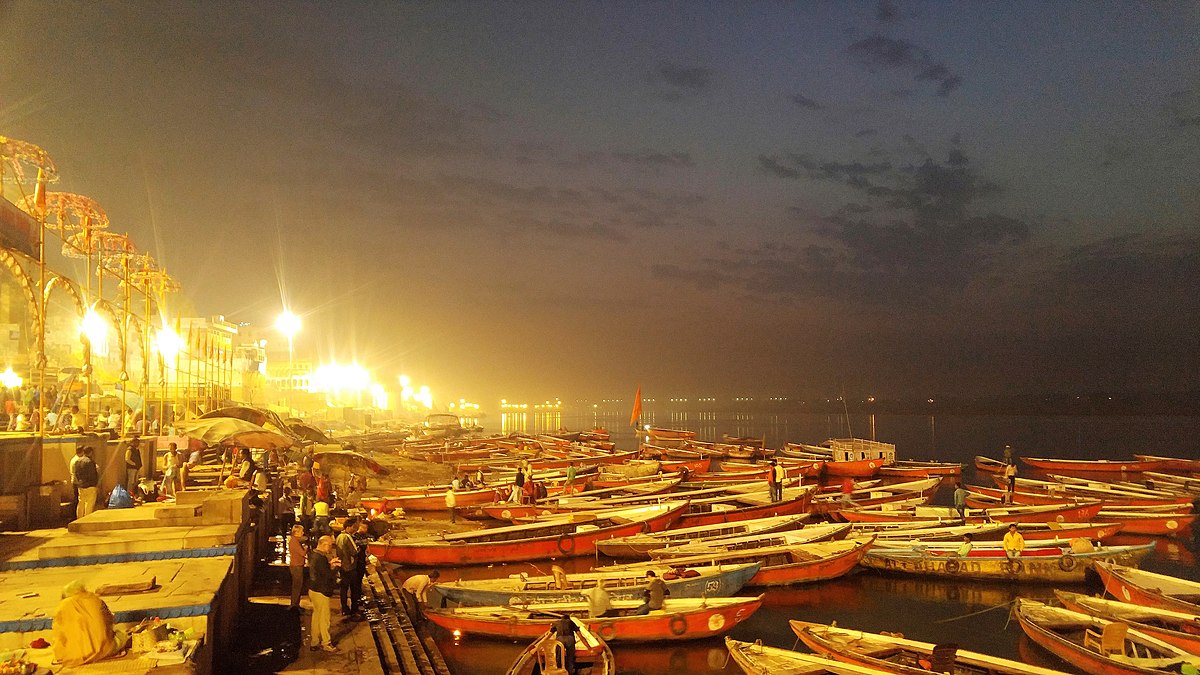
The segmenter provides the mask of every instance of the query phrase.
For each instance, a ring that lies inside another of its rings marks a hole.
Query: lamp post
[[[290,415],[292,404],[292,390],[294,386],[294,337],[301,327],[301,319],[289,310],[285,309],[277,318],[275,324],[276,329],[287,338],[289,358],[288,366],[286,399]]]

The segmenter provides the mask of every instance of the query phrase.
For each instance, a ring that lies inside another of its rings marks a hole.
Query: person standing
[[[357,545],[353,535],[358,532],[359,520],[358,516],[350,516],[343,523],[343,529],[336,539],[336,548],[338,557],[342,562],[340,580],[340,604],[342,616],[352,618],[360,612],[361,594],[361,586],[355,588],[354,583],[358,554]]]
[[[564,487],[564,494],[572,494],[575,492],[574,485],[575,479],[577,475],[577,471],[576,462],[572,461],[567,468],[566,477],[566,481]]]
[[[330,518],[330,513],[329,504],[324,501],[317,501],[314,505],[313,533],[316,535],[322,535],[329,534],[331,530],[329,526]]]
[[[1011,463],[1006,465],[1003,474],[1007,482],[1007,486],[1006,503],[1010,505],[1014,503],[1016,479],[1017,475],[1017,470],[1016,465]]]
[[[307,546],[305,540],[305,534],[303,526],[297,524],[292,526],[287,541],[288,563],[291,580],[291,598],[290,609],[297,612],[300,608],[300,599],[305,579],[305,570],[307,562]]]
[[[291,531],[296,522],[295,504],[291,487],[285,486],[280,497],[277,502],[277,516],[279,523],[281,535],[286,536]]]
[[[160,494],[172,498],[176,497],[177,478],[179,470],[177,463],[177,456],[174,450],[170,450],[164,455],[165,465],[163,473],[163,479],[159,491]]]
[[[953,500],[954,506],[958,513],[960,519],[965,520],[966,503],[968,492],[964,487],[961,482],[956,482],[956,488],[953,494]]]
[[[310,649],[314,651],[321,650],[328,652],[338,652],[338,648],[333,645],[330,633],[331,615],[331,598],[335,591],[335,572],[340,565],[340,561],[333,552],[334,546],[333,537],[327,535],[321,536],[315,549],[308,554],[309,589],[308,595],[313,607],[310,630]]]
[[[1007,465],[1014,464],[1014,456],[1013,451],[1011,445],[1005,445],[1003,452],[1003,462]]]
[[[646,570],[647,585],[644,592],[645,598],[643,604],[636,609],[634,615],[648,615],[650,611],[659,610],[663,608],[665,597],[669,595],[669,590],[666,588],[665,583],[653,570]]]
[[[1009,560],[1019,558],[1025,547],[1025,541],[1022,534],[1019,532],[1017,523],[1011,523],[1003,539],[1003,547]]]
[[[786,470],[776,459],[771,459],[769,468],[771,501],[778,502],[783,500],[783,485],[786,478]]]
[[[352,585],[356,592],[358,601],[358,612],[360,617],[362,610],[362,591],[364,578],[367,572],[368,560],[368,544],[371,539],[370,532],[370,522],[364,517],[359,520],[357,531],[351,533],[357,548]]]
[[[79,502],[79,485],[76,479],[76,464],[84,456],[84,446],[77,446],[74,455],[69,463],[68,474],[73,494],[71,508],[72,520],[78,512]]]
[[[74,477],[79,493],[76,517],[81,518],[91,513],[95,510],[99,477],[98,469],[94,460],[93,451],[90,446],[84,446],[83,454],[76,462],[74,466],[75,473]]]
[[[125,469],[125,487],[131,496],[136,495],[142,466],[142,459],[139,434],[133,433],[128,440],[123,442],[124,450],[123,454]]]
[[[454,487],[453,485],[447,489],[444,496],[445,504],[448,510],[450,522],[455,524],[456,520],[456,510],[457,500]]]

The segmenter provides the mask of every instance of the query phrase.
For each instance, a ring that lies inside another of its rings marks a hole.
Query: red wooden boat
[[[665,473],[686,471],[690,474],[697,474],[710,471],[712,467],[712,458],[699,458],[701,459],[681,460],[663,460],[660,464],[660,469]]]
[[[1190,512],[1159,513],[1118,509],[1102,509],[1095,518],[1099,521],[1121,523],[1122,533],[1172,537],[1190,534],[1190,528],[1198,516]]]
[[[1013,504],[1033,505],[1060,504],[1072,501],[1099,499],[1105,504],[1105,508],[1112,506],[1167,506],[1171,505],[1190,506],[1192,502],[1189,497],[1141,497],[1132,495],[1126,496],[1103,496],[1098,492],[1081,493],[1072,491],[1067,486],[1066,491],[1054,493],[1018,490],[1012,493]],[[1009,493],[1003,489],[972,485],[967,490],[1001,501],[1007,498]],[[978,506],[974,508],[986,508],[989,506]],[[968,505],[972,506],[969,498]]]
[[[916,675],[926,674],[931,671],[918,665],[922,661],[933,662],[935,652],[944,651],[934,644],[907,639],[897,634],[868,633],[860,630],[790,619],[789,625],[798,638],[814,651],[843,663],[878,669],[882,672]],[[953,673],[983,675],[1066,675],[1063,671],[1052,670],[966,650],[953,650],[953,665],[946,663]]]
[[[534,470],[557,468],[565,468],[574,463],[580,466],[590,466],[600,464],[618,464],[636,457],[637,451],[630,451],[622,453],[608,454],[603,453],[575,454],[560,458],[527,460]],[[491,462],[485,461],[460,463],[457,468],[459,471],[472,472],[480,469],[487,470],[492,467],[504,465],[514,466],[525,460],[517,458],[500,462]]]
[[[657,503],[667,501],[687,500],[691,502],[689,511],[704,511],[710,504],[719,504],[733,500],[753,499],[756,494],[767,495],[767,484],[731,483],[707,489],[670,492],[654,481],[643,484],[633,484],[625,488],[630,494],[605,498],[588,498],[588,493],[584,493],[571,500],[552,498],[540,500],[533,504],[501,503],[482,506],[483,513],[498,520],[517,521],[556,514],[591,512],[604,509]],[[674,480],[677,485],[682,476],[677,476]]]
[[[1079,522],[1092,522],[1103,506],[1098,500],[1060,505],[1048,505],[1004,507],[968,511],[966,521],[971,522],[993,521],[1010,523]],[[842,509],[838,514],[839,518],[853,522],[890,522],[910,520],[928,520],[959,521],[958,512],[951,507],[919,507],[889,510],[867,508]]]
[[[794,515],[809,512],[812,490],[802,488],[799,495],[789,498],[786,493],[784,501],[774,502],[765,499],[763,504],[754,504],[723,510],[713,508],[716,504],[703,504],[689,505],[686,512],[678,519],[676,525],[682,528],[733,522],[766,517]]]
[[[381,560],[402,565],[433,566],[455,566],[539,560],[587,555],[595,553],[597,541],[642,532],[661,531],[673,524],[687,507],[687,502],[670,502],[665,504],[642,507],[644,511],[637,517],[613,517],[584,522],[572,520],[562,520],[489,529],[424,538],[372,542],[367,549]]]
[[[389,511],[399,507],[407,511],[445,511],[445,489],[435,489],[419,495],[395,496],[365,496],[360,499],[361,506],[374,512]],[[479,489],[455,491],[457,507],[467,507],[494,503],[499,497],[500,493],[491,486]]]
[[[1134,675],[1179,672],[1181,663],[1200,667],[1200,659],[1174,646],[1135,630],[1120,622],[1113,622],[1024,598],[1017,598],[1014,610],[1022,629],[1030,639],[1048,651],[1085,672],[1100,675]],[[1117,643],[1110,647],[1105,644],[1111,641]],[[1109,633],[1113,637],[1104,639]]]
[[[1056,589],[1055,594],[1061,604],[1068,609],[1113,621],[1124,621],[1134,629],[1180,648],[1192,654],[1200,654],[1200,616],[1192,614],[1105,599]]]
[[[656,642],[701,639],[726,633],[751,616],[762,605],[762,597],[734,597],[665,599],[663,611],[642,615],[632,614],[641,603],[637,600],[614,600],[612,606],[617,616],[587,619],[587,602],[536,604],[527,608],[511,607],[461,607],[450,609],[426,610],[425,616],[435,624],[457,634],[517,640],[532,639],[547,630],[551,624],[563,615],[577,618],[608,643]]]
[[[784,586],[822,581],[840,577],[855,569],[875,541],[873,537],[865,540],[848,540],[820,542],[721,552],[675,558],[668,560],[672,566],[695,568],[727,564],[740,564],[756,562],[761,565],[758,571],[745,586]],[[632,568],[640,565],[622,565],[605,568],[615,570]]]
[[[1166,462],[1168,470],[1181,471],[1200,472],[1200,459],[1189,459],[1148,455],[1140,454],[1133,455],[1138,461],[1151,462]]]
[[[901,477],[909,479],[937,476],[943,477],[952,476],[962,476],[963,464],[931,461],[897,460],[893,464],[882,467],[878,470],[878,475],[883,476]]]
[[[1095,563],[1093,567],[1103,582],[1106,592],[1121,601],[1194,614],[1200,614],[1200,582],[1146,571],[1135,568],[1115,564]]]
[[[974,459],[974,464],[977,472],[981,472],[997,474],[1002,474],[1007,465],[1002,461],[993,459],[985,456],[980,456],[976,455]]]
[[[1128,461],[1108,460],[1088,460],[1021,457],[1021,461],[1029,466],[1049,473],[1068,472],[1097,473],[1124,473],[1148,471],[1161,471],[1170,467],[1170,460],[1154,460],[1146,461],[1132,460]]]

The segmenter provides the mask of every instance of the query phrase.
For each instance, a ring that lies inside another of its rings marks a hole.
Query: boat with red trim
[[[661,531],[673,524],[688,506],[686,501],[644,506],[640,514],[593,519],[589,522],[578,520],[561,520],[448,534],[438,537],[413,538],[371,542],[368,546],[369,552],[381,560],[401,565],[454,566],[540,560],[594,554],[597,541],[644,531]]]
[[[470,607],[425,610],[425,615],[431,622],[458,635],[508,639],[531,639],[544,633],[552,623],[563,616],[576,617],[609,644],[693,640],[722,635],[753,615],[762,605],[762,596],[753,597],[665,598],[662,609],[642,615],[635,614],[642,601],[620,600],[612,602],[613,617],[587,618],[588,604],[583,602],[538,604],[525,607],[508,606]]]

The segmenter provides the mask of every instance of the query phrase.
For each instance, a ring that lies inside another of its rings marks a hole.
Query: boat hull
[[[493,590],[472,588],[450,584],[440,584],[435,587],[439,595],[449,601],[468,606],[494,606],[573,602],[580,600],[581,589],[557,590]],[[715,570],[710,573],[700,569],[701,576],[668,580],[664,582],[671,598],[725,597],[733,595],[743,588],[759,570],[759,565],[751,564]],[[645,574],[639,570],[618,578],[605,574],[606,586],[612,600],[642,600],[645,586]],[[665,577],[660,568],[660,576]]]

